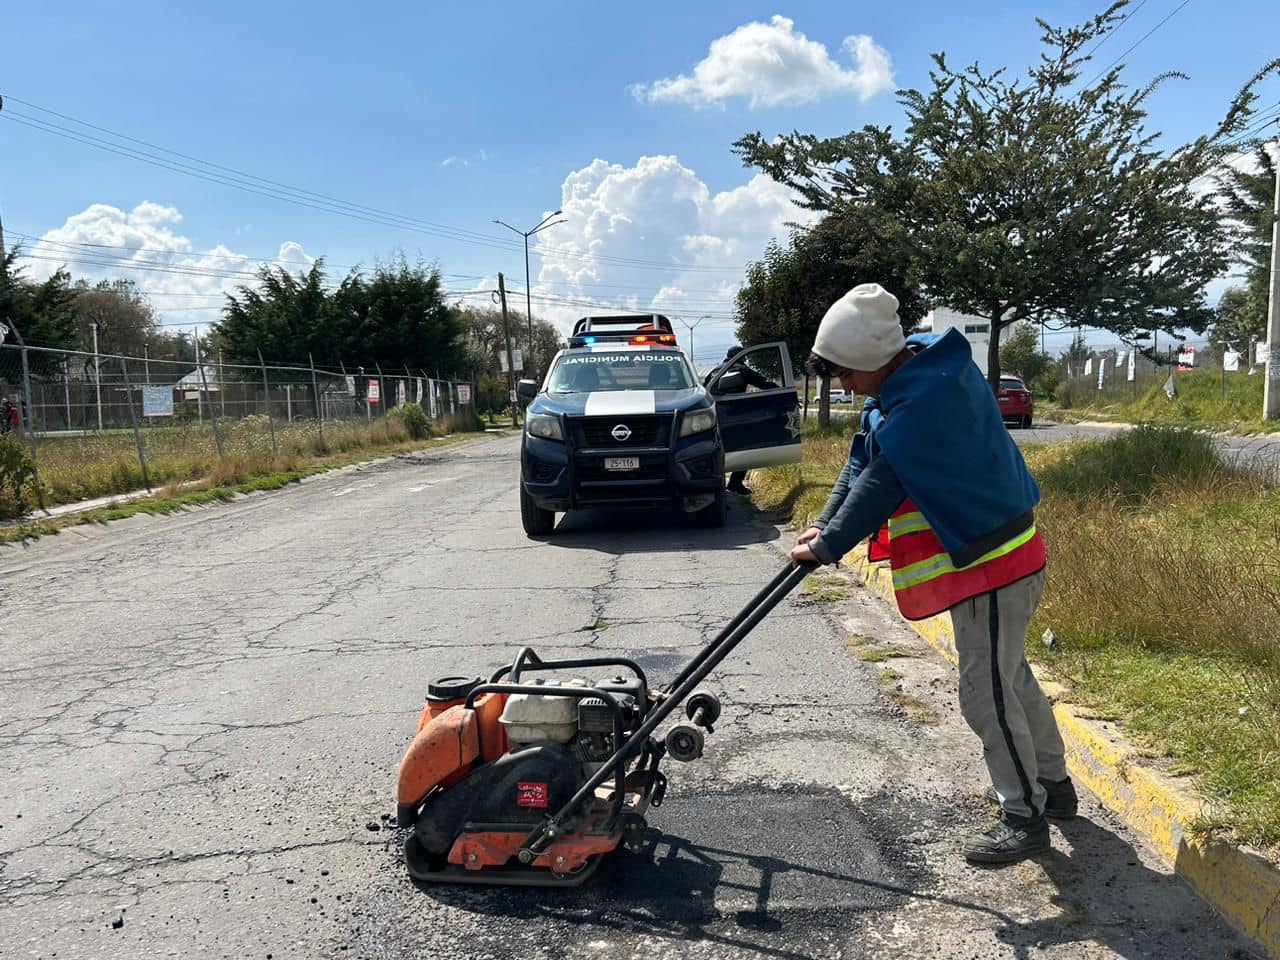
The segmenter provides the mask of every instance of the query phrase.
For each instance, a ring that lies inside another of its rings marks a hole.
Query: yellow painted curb
[[[1280,960],[1280,869],[1263,858],[1231,844],[1197,839],[1188,835],[1187,828],[1201,813],[1204,805],[1179,784],[1158,771],[1136,763],[1140,754],[1107,724],[1086,717],[1058,697],[1053,708],[1066,746],[1070,774],[1089,788],[1101,802],[1147,839],[1173,870],[1234,927],[1263,946],[1270,957]],[[856,549],[843,561],[873,590],[897,610],[888,565],[868,561],[864,548]],[[953,630],[949,614],[907,624],[953,664],[957,662]],[[1046,688],[1064,689],[1036,667],[1035,672]]]

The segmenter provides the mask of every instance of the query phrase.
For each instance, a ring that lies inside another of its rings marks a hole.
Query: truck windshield
[[[548,392],[555,394],[632,390],[683,390],[692,388],[694,384],[682,354],[675,351],[612,351],[570,355],[562,357],[551,373]]]

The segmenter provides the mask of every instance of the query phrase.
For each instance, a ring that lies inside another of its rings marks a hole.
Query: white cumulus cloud
[[[824,95],[853,92],[863,101],[894,87],[890,55],[868,35],[847,36],[841,46],[852,62],[852,68],[846,68],[833,59],[825,46],[794,30],[794,20],[775,14],[768,24],[752,21],[711,42],[707,56],[694,67],[692,73],[631,87],[635,98],[653,103],[670,101],[701,107],[720,104],[732,97],[746,97],[751,108],[809,103]]]
[[[219,318],[223,295],[243,285],[253,285],[255,272],[263,262],[221,244],[205,250],[197,250],[191,240],[176,230],[184,218],[176,208],[144,200],[129,212],[107,204],[94,204],[44,234],[25,253],[31,258],[26,264],[34,278],[43,278],[64,265],[76,280],[131,279],[149,297],[164,323],[207,324]],[[285,241],[272,261],[294,272],[307,269],[316,261],[298,242]]]
[[[786,239],[790,223],[811,223],[814,214],[799,207],[791,191],[760,174],[738,187],[715,193],[675,156],[648,156],[629,167],[599,159],[567,175],[562,185],[562,211],[567,222],[535,237],[541,264],[534,283],[534,296],[609,304],[627,310],[659,312],[693,322],[704,314],[713,314],[697,328],[696,343],[698,356],[731,340],[733,299],[744,277],[744,264],[761,256],[770,238]],[[592,311],[589,306],[556,304],[546,299],[535,311],[558,323],[565,332],[573,320]]]

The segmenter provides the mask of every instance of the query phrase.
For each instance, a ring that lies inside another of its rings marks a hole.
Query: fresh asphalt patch
[[[742,785],[672,799],[649,814],[648,844],[642,853],[614,852],[583,887],[570,889],[422,885],[397,915],[380,915],[376,908],[357,920],[357,940],[371,955],[390,958],[416,956],[423,936],[433,933],[441,915],[455,912],[470,916],[469,937],[456,945],[479,956],[582,956],[614,954],[629,956],[651,938],[718,948],[713,954],[809,958],[841,956],[849,935],[860,925],[873,924],[934,885],[932,876],[919,852],[900,838],[904,822],[945,817],[945,811],[904,810],[889,792],[858,804],[831,787]],[[404,870],[393,845],[391,871]]]

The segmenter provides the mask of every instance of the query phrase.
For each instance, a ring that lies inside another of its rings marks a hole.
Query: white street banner
[[[151,386],[147,385],[142,387],[143,417],[158,417],[173,416],[173,387],[168,385]]]
[[[471,402],[471,384],[459,384],[457,388],[458,394],[458,402],[462,405],[469,405]]]
[[[1240,365],[1241,354],[1235,351],[1229,350],[1224,352],[1223,357],[1223,368],[1225,372],[1238,372]]]
[[[396,387],[397,407],[402,407],[406,405],[407,393],[405,380],[396,380]]]
[[[1087,377],[1091,376],[1093,371],[1093,358],[1091,357],[1086,360],[1084,371],[1084,376]]]
[[[522,350],[518,349],[512,349],[511,355],[514,372],[523,372],[523,359]],[[505,350],[499,350],[499,356],[502,372],[508,372],[507,358],[507,354]]]
[[[356,396],[355,377],[351,375],[348,375],[344,377],[348,396]]]
[[[1097,384],[1097,389],[1102,391],[1104,383],[1106,363],[1106,357],[1101,357],[1099,360]]]
[[[416,378],[416,388],[415,401],[421,406],[424,396],[424,385],[423,378]]]
[[[1136,378],[1136,360],[1137,350],[1133,349],[1128,352],[1127,359],[1127,382],[1133,382]]]
[[[1263,342],[1258,342],[1255,347],[1256,355],[1255,362],[1260,365],[1265,365],[1268,361],[1269,347],[1267,343]]]

